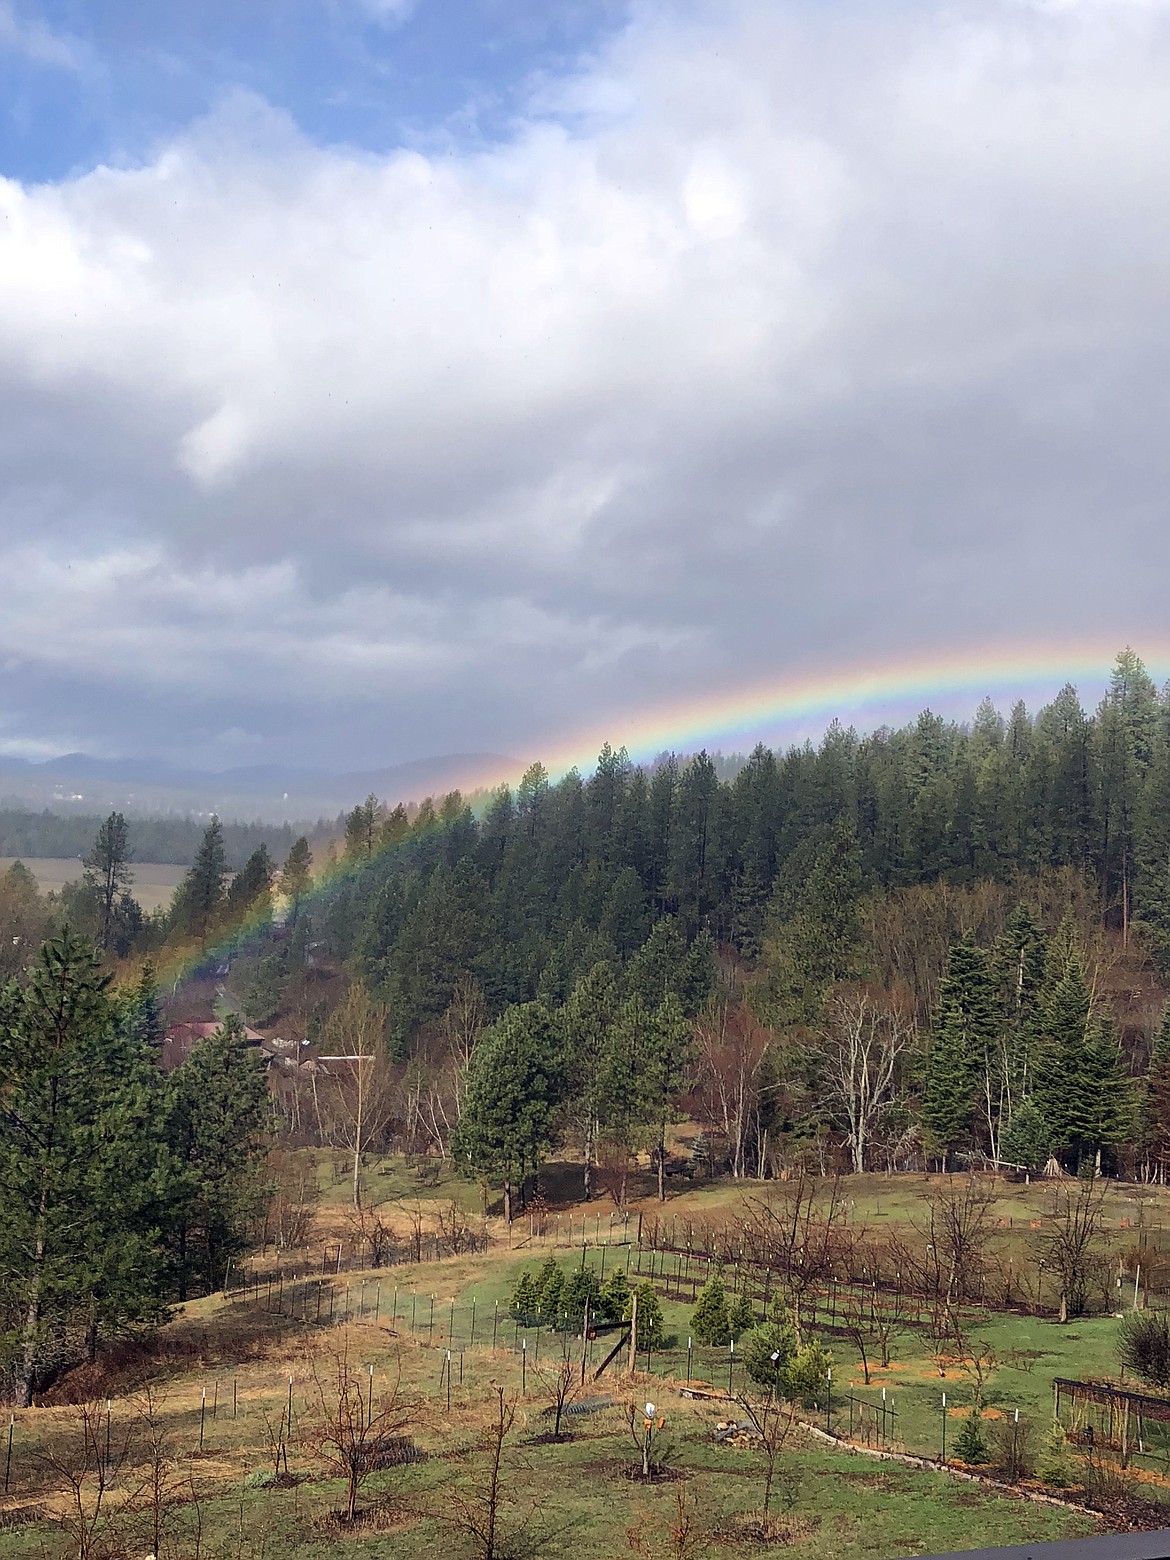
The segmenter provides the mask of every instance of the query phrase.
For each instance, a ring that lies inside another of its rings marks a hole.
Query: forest
[[[863,735],[832,725],[821,742],[774,753],[762,745],[726,780],[706,753],[640,767],[607,745],[592,774],[551,780],[539,763],[473,808],[459,793],[389,810],[372,797],[354,807],[325,847],[299,836],[279,863],[262,840],[234,873],[218,819],[206,829],[169,912],[144,919],[133,901],[130,825],[117,813],[100,826],[81,880],[50,905],[13,868],[0,885],[10,975],[41,933],[63,920],[91,939],[120,980],[181,964],[171,1015],[211,1017],[200,973],[227,966],[236,1011],[298,1049],[296,1069],[276,1058],[275,1110],[292,1140],[329,1139],[318,1090],[308,1112],[299,1043],[337,1045],[358,1007],[377,1033],[376,1134],[459,1162],[511,1198],[555,1149],[579,1156],[585,1191],[624,1183],[625,1167],[650,1154],[663,1186],[678,1157],[736,1176],[773,1176],[798,1163],[822,1170],[1003,1164],[1031,1174],[1052,1162],[1160,1179],[1170,1138],[1170,1026],[1163,1019],[1170,958],[1170,702],[1130,649],[1118,655],[1104,700],[1089,714],[1069,686],[1034,716],[1018,704],[1005,717],[986,700],[967,724],[924,713],[910,726]]]

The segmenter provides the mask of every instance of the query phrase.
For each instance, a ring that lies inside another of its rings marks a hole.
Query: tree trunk
[[[661,1125],[657,1154],[658,1163],[657,1167],[658,1193],[658,1199],[661,1204],[666,1202],[665,1184],[665,1119]]]
[[[512,1223],[513,1216],[512,1203],[512,1189],[510,1180],[505,1180],[503,1184],[503,1192],[504,1214],[507,1228],[510,1230]]]

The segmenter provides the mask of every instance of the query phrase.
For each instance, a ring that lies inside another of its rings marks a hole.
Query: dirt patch
[[[622,1476],[631,1482],[642,1484],[664,1484],[678,1482],[687,1478],[687,1473],[681,1469],[661,1466],[650,1469],[649,1474],[644,1473],[640,1464],[627,1464],[622,1467]]]

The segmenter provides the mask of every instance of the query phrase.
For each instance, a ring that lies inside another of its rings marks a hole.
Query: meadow
[[[175,889],[186,871],[184,867],[168,863],[133,862],[131,891],[145,913],[150,913],[169,907]],[[50,858],[29,857],[22,862],[32,874],[41,893],[58,893],[66,884],[78,881],[82,877],[83,866],[80,857]],[[0,858],[0,872],[8,869],[16,858]]]
[[[647,1226],[657,1204],[635,1200],[625,1209],[557,1201],[553,1189],[571,1183],[572,1167],[550,1169],[539,1205],[507,1230],[495,1215],[480,1226],[480,1190],[442,1169],[393,1157],[367,1165],[361,1216],[348,1206],[343,1164],[321,1151],[311,1155],[320,1196],[291,1243],[276,1232],[224,1294],[186,1303],[158,1335],[126,1342],[62,1377],[38,1407],[14,1415],[11,1462],[0,1522],[0,1556],[174,1554],[308,1556],[340,1542],[356,1556],[459,1555],[582,1557],[794,1554],[812,1560],[858,1555],[887,1557],[1099,1531],[1099,1517],[1027,1498],[1045,1489],[1032,1477],[1014,1493],[851,1451],[844,1440],[938,1458],[946,1390],[949,1453],[973,1398],[973,1376],[962,1360],[941,1361],[927,1333],[908,1327],[891,1337],[888,1364],[865,1371],[847,1339],[825,1333],[833,1362],[833,1398],[797,1406],[779,1451],[767,1542],[757,1528],[767,1458],[751,1438],[720,1439],[718,1427],[767,1398],[725,1349],[685,1348],[692,1314],[667,1261],[637,1244],[639,1214]],[[1019,1410],[1033,1451],[1051,1423],[1052,1376],[1116,1376],[1117,1317],[1109,1315],[1072,1320],[990,1313],[972,1317],[968,1335],[987,1361],[981,1389],[989,1438]],[[563,1268],[655,1270],[662,1311],[675,1347],[640,1355],[632,1374],[625,1353],[594,1379],[616,1333],[585,1341],[585,1385],[580,1384],[581,1334],[520,1325],[509,1313],[520,1272],[537,1271],[550,1255]],[[342,1520],[346,1487],[326,1440],[357,1401],[372,1406],[373,1429],[392,1422],[410,1457],[363,1476],[354,1524]],[[358,1235],[376,1217],[402,1243],[456,1226],[488,1236],[486,1247],[427,1261],[365,1266]],[[932,1189],[924,1179],[850,1181],[850,1218],[910,1227]],[[782,1196],[782,1188],[720,1184],[685,1189],[667,1204],[672,1217],[732,1215],[745,1198]],[[1024,1256],[1046,1193],[1038,1186],[1003,1188],[996,1239]],[[1123,1247],[1139,1217],[1154,1232],[1167,1212],[1164,1193],[1110,1190],[1109,1242]],[[551,1437],[556,1379],[566,1361],[582,1411],[567,1414],[563,1439]],[[639,1478],[646,1401],[653,1401],[659,1478]],[[467,1512],[491,1507],[498,1527],[490,1551]],[[1127,1478],[1157,1497],[1164,1477],[1154,1465]],[[1075,1455],[1068,1504],[1079,1505],[1088,1474]],[[491,1429],[501,1404],[516,1418],[497,1448]],[[820,1440],[801,1424],[830,1428],[843,1444]],[[488,1500],[497,1450],[500,1474],[495,1500]]]

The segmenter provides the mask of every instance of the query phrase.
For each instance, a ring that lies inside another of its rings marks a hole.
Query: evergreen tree
[[[962,1428],[955,1442],[955,1456],[970,1467],[986,1464],[989,1460],[988,1446],[982,1428],[982,1416],[978,1409],[973,1409],[964,1420]]]
[[[176,891],[172,911],[173,922],[180,933],[205,941],[213,927],[222,906],[227,869],[222,826],[218,818],[214,816],[203,837],[191,867]]]
[[[765,1321],[744,1334],[742,1350],[736,1349],[751,1379],[763,1388],[774,1390],[778,1396],[788,1396],[788,1371],[797,1351],[796,1334],[788,1321]]]
[[[104,950],[110,948],[114,936],[116,915],[120,899],[132,880],[128,825],[122,813],[114,811],[102,822],[91,850],[84,863],[84,881],[94,898],[97,909],[96,939],[98,947]]]
[[[1017,1105],[1004,1125],[1000,1138],[1000,1152],[1003,1163],[1023,1168],[1031,1174],[1039,1172],[1047,1162],[1053,1147],[1052,1132],[1042,1113],[1032,1099],[1024,1098]]]
[[[995,991],[987,956],[969,937],[951,946],[946,972],[940,984],[921,1110],[923,1123],[946,1168],[951,1152],[970,1140],[977,1093],[985,1105],[994,1131],[998,1125],[998,1088],[994,1078],[998,1036]]]
[[[230,921],[237,922],[248,916],[263,922],[270,920],[272,909],[271,893],[274,874],[274,867],[266,846],[262,841],[233,879],[226,895],[225,910]]]
[[[287,855],[281,873],[280,890],[287,906],[287,921],[290,926],[295,926],[302,904],[311,886],[311,870],[312,864],[311,851],[306,837],[302,835],[295,840]]]
[[[776,878],[770,915],[772,929],[765,944],[770,1007],[778,1022],[815,1022],[820,1015],[826,993],[833,983],[860,975],[864,957],[857,909],[862,890],[860,849],[855,828],[844,819],[818,837],[810,837],[806,849],[793,855]]]
[[[609,1091],[614,1082],[607,1060],[610,1055],[610,1033],[616,1010],[616,988],[612,967],[603,961],[596,965],[577,982],[563,1012],[564,1038],[570,1111],[577,1126],[583,1152],[584,1174],[583,1194],[587,1201],[592,1197],[594,1164],[601,1124],[611,1117]]]
[[[1079,960],[1073,956],[1051,990],[1043,1014],[1043,1037],[1037,1073],[1036,1103],[1052,1130],[1053,1142],[1069,1169],[1095,1162],[1102,1151],[1117,1146],[1130,1124],[1131,1102],[1121,1058],[1110,1024],[1091,1015],[1090,997]]]
[[[229,1261],[245,1248],[248,1228],[263,1198],[259,1170],[266,1147],[267,1088],[258,1052],[246,1042],[239,1020],[229,1017],[215,1034],[199,1042],[167,1080],[165,1103],[166,1142],[176,1162],[183,1166],[185,1182],[177,1199],[171,1242],[171,1255],[180,1299],[186,1299],[194,1285],[211,1293],[225,1284]]]
[[[737,1340],[755,1326],[755,1318],[750,1298],[745,1293],[739,1293],[731,1303],[728,1315],[728,1325],[731,1336]]]
[[[8,1300],[17,1315],[16,1401],[27,1406],[41,1370],[71,1324],[94,1336],[99,1321],[111,1326],[160,1314],[157,1236],[138,1216],[152,1201],[150,1183],[159,1169],[152,1151],[155,1119],[137,1049],[117,1023],[117,1015],[92,949],[67,929],[44,945],[23,993],[10,985],[0,996],[0,1256]]]
[[[626,1313],[627,1304],[630,1294],[630,1286],[624,1270],[620,1268],[614,1268],[600,1289],[598,1318],[620,1321]]]
[[[508,1009],[482,1038],[473,1053],[467,1076],[463,1111],[452,1143],[456,1159],[472,1174],[496,1178],[503,1184],[505,1219],[512,1221],[512,1188],[537,1170],[556,1140],[564,1077],[559,1024],[543,1004],[533,1002]]]
[[[625,1304],[622,1320],[628,1321],[632,1318],[635,1295],[637,1300],[637,1346],[639,1350],[658,1350],[670,1346],[673,1340],[667,1336],[661,1306],[654,1285],[647,1280],[637,1284]]]
[[[700,1293],[692,1314],[690,1330],[698,1343],[717,1346],[729,1344],[731,1337],[728,1302],[721,1272],[716,1268]]]
[[[673,1103],[683,1083],[692,1042],[691,1024],[684,1016],[678,997],[669,992],[658,1009],[648,1030],[648,1043],[645,1059],[645,1097],[656,1131],[655,1155],[659,1202],[665,1202],[666,1127],[671,1116]]]

